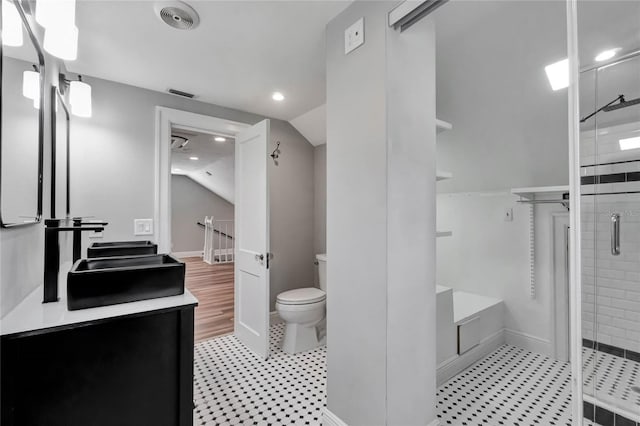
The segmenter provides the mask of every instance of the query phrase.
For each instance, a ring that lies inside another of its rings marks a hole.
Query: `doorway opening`
[[[194,336],[197,342],[233,332],[234,312],[234,255],[233,251],[234,229],[234,138],[220,134],[183,129],[176,125],[171,126],[171,253],[186,264],[185,286],[200,301],[195,313]]]

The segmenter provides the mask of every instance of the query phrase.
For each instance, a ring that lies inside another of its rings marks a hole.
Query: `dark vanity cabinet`
[[[194,304],[170,308],[3,336],[1,343],[1,425],[6,426],[185,426],[193,424],[193,408]]]

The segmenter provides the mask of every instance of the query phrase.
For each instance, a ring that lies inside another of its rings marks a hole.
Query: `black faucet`
[[[45,220],[45,234],[44,297],[43,303],[58,302],[58,278],[60,262],[59,232],[73,232],[73,262],[77,261],[80,257],[81,247],[81,232],[88,231],[101,232],[107,224],[106,222],[94,223],[90,223],[82,222],[81,218],[73,218],[73,226],[61,226],[68,221],[65,219],[49,219]],[[82,226],[86,224],[91,226]]]

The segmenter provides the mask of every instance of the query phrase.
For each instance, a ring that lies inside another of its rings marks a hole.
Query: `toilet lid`
[[[294,305],[309,304],[318,302],[325,300],[326,296],[325,292],[317,288],[309,287],[311,288],[303,288],[286,291],[277,295],[277,302],[284,304]]]

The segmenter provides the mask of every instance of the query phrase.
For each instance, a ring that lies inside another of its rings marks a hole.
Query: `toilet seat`
[[[303,305],[312,304],[324,301],[326,298],[326,293],[318,288],[312,287],[302,288],[286,291],[277,295],[277,303],[284,305]]]

